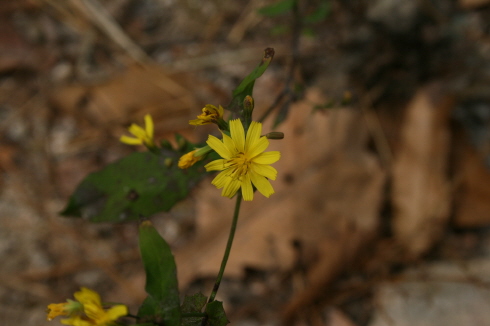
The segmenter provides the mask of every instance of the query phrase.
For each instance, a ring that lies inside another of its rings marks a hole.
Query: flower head
[[[224,110],[222,106],[220,104],[218,108],[217,109],[214,105],[208,104],[202,109],[202,114],[200,114],[195,120],[191,120],[190,119],[189,124],[194,125],[202,125],[212,123],[216,123],[221,119],[223,118]]]
[[[269,165],[279,160],[281,152],[275,151],[264,152],[270,143],[265,136],[261,136],[262,128],[262,124],[258,122],[251,123],[246,135],[241,121],[238,119],[230,121],[230,131],[231,137],[223,133],[223,141],[211,135],[208,137],[207,144],[219,154],[223,158],[208,163],[205,167],[207,171],[221,171],[211,183],[219,189],[223,188],[222,192],[222,196],[232,198],[240,188],[245,201],[249,201],[253,200],[253,190],[252,183],[265,197],[269,197],[275,192],[269,180],[275,180],[277,175],[277,170]]]
[[[192,166],[197,162],[201,160],[205,157],[205,155],[211,151],[212,151],[212,148],[207,145],[205,146],[200,148],[196,148],[196,149],[190,152],[185,154],[180,158],[178,163],[178,167],[182,169],[186,169]]]
[[[192,166],[198,161],[203,158],[201,157],[197,157],[193,154],[195,154],[197,150],[194,150],[190,152],[181,156],[178,163],[178,167],[181,169],[186,169]]]
[[[154,126],[153,121],[151,115],[147,114],[144,118],[145,122],[145,129],[133,123],[128,129],[129,131],[134,137],[131,137],[124,135],[120,137],[120,141],[126,144],[133,145],[145,145],[148,147],[155,147],[154,138],[153,140],[154,134]]]
[[[102,307],[102,303],[99,294],[96,292],[87,288],[82,287],[80,291],[76,292],[74,296],[77,301],[69,300],[65,303],[53,304],[48,305],[48,315],[46,319],[51,320],[56,317],[61,315],[70,317],[69,318],[61,320],[61,323],[65,325],[80,326],[106,326],[113,325],[115,320],[128,314],[128,308],[124,305],[116,305],[106,310]]]

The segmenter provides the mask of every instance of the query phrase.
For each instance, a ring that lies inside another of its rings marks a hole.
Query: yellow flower
[[[154,126],[153,121],[151,115],[147,114],[144,118],[145,122],[145,129],[135,124],[133,124],[128,128],[129,132],[135,137],[131,137],[124,135],[120,137],[120,141],[126,144],[133,145],[145,145],[148,147],[155,147],[154,141],[153,136],[154,138]]]
[[[275,180],[277,175],[277,170],[269,165],[279,160],[280,156],[280,152],[276,151],[264,152],[270,143],[265,136],[261,136],[262,128],[262,124],[258,122],[252,122],[248,130],[246,135],[241,121],[237,119],[230,121],[230,131],[231,137],[223,133],[223,141],[211,135],[208,137],[207,144],[219,154],[224,159],[219,159],[208,163],[205,167],[207,171],[221,171],[211,183],[219,189],[223,188],[222,192],[222,196],[232,198],[240,188],[245,201],[249,201],[253,200],[253,190],[252,183],[265,197],[269,197],[275,192],[269,180]]]
[[[61,315],[68,316],[69,318],[61,320],[61,323],[65,325],[80,326],[106,326],[113,325],[115,320],[128,314],[128,310],[126,306],[122,305],[116,305],[107,310],[103,309],[100,297],[98,293],[89,289],[82,287],[80,291],[76,292],[74,296],[77,301],[67,300],[67,303],[53,304],[48,305],[48,314],[47,319],[51,320],[56,317]]]
[[[178,163],[178,167],[181,169],[186,169],[192,166],[203,157],[195,157],[194,154],[195,154],[197,150],[194,150],[190,152],[181,156]]]
[[[205,155],[211,151],[213,150],[207,145],[201,148],[197,148],[189,153],[185,154],[180,158],[178,163],[178,167],[182,169],[186,169],[194,165],[198,161],[203,159]]]
[[[219,120],[223,118],[224,110],[222,106],[220,104],[218,108],[217,108],[213,105],[207,104],[202,110],[202,114],[200,114],[195,120],[191,120],[190,119],[189,124],[194,125],[202,125],[212,123],[217,123],[218,121]]]

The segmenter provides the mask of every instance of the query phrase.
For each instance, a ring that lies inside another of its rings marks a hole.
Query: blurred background
[[[59,321],[46,322],[46,305],[66,300],[83,285],[101,293],[105,301],[127,303],[134,314],[144,298],[144,276],[137,246],[137,224],[97,224],[58,216],[82,177],[140,148],[123,145],[118,140],[132,122],[142,124],[144,115],[150,113],[156,122],[156,139],[171,139],[176,131],[193,141],[203,141],[214,128],[188,126],[206,104],[227,106],[233,89],[259,63],[265,48],[275,48],[274,61],[255,85],[255,119],[269,113],[263,129],[285,132],[284,140],[271,141],[270,149],[282,151],[282,159],[274,165],[280,173],[273,183],[276,192],[269,200],[257,194],[253,202],[244,204],[225,279],[218,294],[232,325],[392,326],[405,325],[490,325],[490,0],[300,0],[208,0],[0,0],[0,314],[3,325],[58,325]],[[151,219],[175,251],[182,294],[210,293],[223,252],[235,201],[221,197],[208,178],[170,212],[156,215]]]

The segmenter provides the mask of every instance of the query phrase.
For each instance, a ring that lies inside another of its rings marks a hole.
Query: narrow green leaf
[[[208,325],[211,326],[224,326],[228,324],[229,322],[227,318],[221,301],[213,301],[206,306],[206,312],[208,315]]]
[[[168,326],[180,326],[181,316],[177,277],[175,261],[169,246],[149,221],[146,221],[140,224],[139,233],[139,242],[140,250],[146,274],[146,284],[145,289],[148,294],[137,315],[146,321],[151,321]]]
[[[275,52],[273,48],[268,48],[264,50],[264,55],[261,61],[257,67],[247,76],[244,79],[239,85],[232,93],[232,99],[231,103],[227,107],[227,109],[233,112],[238,113],[243,107],[243,101],[247,95],[252,96],[255,80],[261,76],[265,72],[273,58]]]
[[[94,222],[118,222],[136,220],[142,217],[147,217],[157,212],[170,210],[176,203],[186,197],[190,191],[206,174],[203,166],[206,162],[200,161],[186,171],[178,168],[177,163],[180,156],[184,152],[192,150],[194,145],[189,144],[180,151],[161,150],[161,154],[148,153],[133,153],[126,157],[107,166],[103,169],[87,176],[79,185],[70,198],[68,204],[61,214],[65,216],[81,217]]]
[[[258,9],[258,13],[265,16],[269,17],[273,17],[286,13],[291,10],[296,0],[284,0]]]

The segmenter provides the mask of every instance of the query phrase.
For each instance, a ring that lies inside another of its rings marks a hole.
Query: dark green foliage
[[[224,326],[228,324],[229,322],[226,316],[225,312],[223,308],[222,302],[218,301],[213,301],[206,306],[206,312],[208,315],[208,325],[211,326]]]
[[[179,201],[185,198],[191,190],[205,174],[203,161],[198,162],[192,167],[186,170],[178,168],[177,163],[180,156],[184,153],[193,149],[194,145],[185,142],[182,151],[163,149],[157,154],[149,152],[143,153],[133,153],[126,157],[107,166],[103,169],[87,176],[79,185],[70,198],[67,207],[60,213],[65,216],[81,217],[94,222],[118,222],[136,220],[142,217],[147,217],[161,211],[168,211]],[[177,140],[182,142],[182,137]]]
[[[181,307],[182,314],[185,316],[185,314],[200,313],[204,307],[206,303],[207,299],[203,294],[199,293],[191,296],[185,296],[184,300]],[[203,319],[203,317],[183,317],[182,324],[184,326],[200,326]]]
[[[181,316],[179,296],[175,262],[169,246],[149,221],[145,221],[140,225],[139,232],[139,242],[140,250],[146,274],[146,284],[145,289],[148,295],[138,312],[138,317],[145,321],[153,321],[157,323],[161,323],[167,326],[180,326]]]

